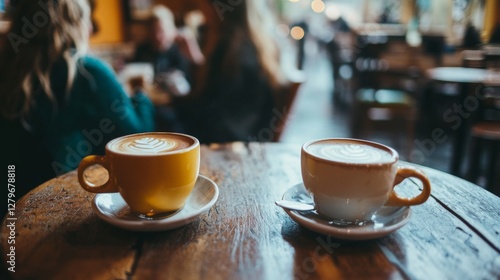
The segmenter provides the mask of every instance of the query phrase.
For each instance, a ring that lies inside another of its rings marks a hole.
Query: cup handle
[[[118,189],[111,179],[112,175],[109,169],[105,156],[90,155],[82,159],[78,167],[78,178],[79,182],[83,189],[89,192],[96,193],[107,193],[118,192]],[[102,185],[98,186],[90,182],[85,179],[84,174],[85,170],[90,166],[96,164],[103,166],[108,172],[109,176],[107,182]]]
[[[430,182],[426,175],[421,171],[412,167],[407,166],[403,167],[398,167],[396,177],[394,182],[393,189],[390,195],[388,200],[385,205],[392,206],[403,206],[418,205],[423,203],[427,200],[430,195],[431,191],[431,187]],[[401,183],[405,179],[410,177],[414,177],[418,179],[422,182],[423,186],[422,192],[418,195],[414,197],[410,198],[405,198],[398,196],[396,192],[394,191],[394,187]]]

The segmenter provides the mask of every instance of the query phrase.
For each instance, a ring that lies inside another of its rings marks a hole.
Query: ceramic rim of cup
[[[146,157],[151,157],[167,155],[185,153],[190,151],[200,146],[199,140],[195,137],[190,135],[180,133],[168,132],[143,132],[145,133],[140,133],[125,135],[114,139],[108,142],[105,147],[106,153],[111,153],[129,156]],[[130,137],[140,136],[141,135],[175,135],[185,137],[193,140],[193,144],[185,148],[177,150],[169,151],[153,154],[146,154],[148,153],[138,154],[130,153],[111,150],[109,147],[116,142]]]
[[[371,168],[379,166],[380,167],[395,164],[399,160],[399,156],[398,152],[394,149],[388,146],[375,142],[366,140],[351,138],[322,138],[324,139],[311,140],[302,145],[302,152],[315,159],[322,161],[326,163],[356,167],[369,167]],[[326,141],[343,141],[355,143],[360,143],[384,150],[391,154],[391,161],[385,162],[364,163],[360,163],[344,162],[331,159],[328,159],[314,155],[306,150],[306,147],[314,143],[318,143]]]

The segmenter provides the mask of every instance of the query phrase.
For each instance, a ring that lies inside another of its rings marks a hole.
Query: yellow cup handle
[[[418,205],[423,203],[427,200],[430,195],[431,191],[431,187],[430,182],[426,175],[421,171],[412,167],[407,166],[403,167],[398,167],[398,168],[392,191],[388,200],[385,205],[392,206],[403,206]],[[401,183],[405,179],[410,177],[414,177],[418,179],[422,182],[423,186],[422,192],[418,195],[412,198],[405,198],[398,196],[394,190],[394,187]]]
[[[89,192],[96,193],[107,193],[118,192],[118,189],[111,179],[112,175],[109,169],[105,156],[90,155],[82,159],[78,167],[78,178],[79,182],[83,189]],[[90,166],[96,164],[103,166],[108,172],[109,176],[107,182],[102,185],[98,186],[86,180],[84,173],[86,169]]]

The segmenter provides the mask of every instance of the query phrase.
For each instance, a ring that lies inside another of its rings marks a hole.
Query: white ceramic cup
[[[422,171],[408,166],[398,167],[397,163],[399,158],[398,153],[393,149],[384,145],[368,141],[344,138],[334,138],[310,141],[304,144],[301,151],[301,167],[303,182],[306,188],[313,197],[318,213],[328,217],[336,224],[363,224],[371,219],[372,215],[384,205],[397,206],[406,206],[424,203],[429,197],[431,190],[430,182]],[[397,195],[393,188],[407,177],[414,177],[420,180],[424,187],[420,194],[412,198],[402,198]]]

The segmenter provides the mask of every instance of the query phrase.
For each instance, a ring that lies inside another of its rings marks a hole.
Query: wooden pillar
[[[482,37],[483,42],[488,42],[489,39],[495,27],[495,26],[500,24],[500,1],[496,0],[486,0],[485,7],[484,27],[481,35]]]
[[[403,24],[407,24],[411,21],[413,17],[418,16],[417,13],[416,8],[416,4],[415,0],[403,0],[405,1],[401,1],[401,11],[400,22]]]
[[[90,38],[90,44],[115,43],[119,43],[124,41],[123,18],[122,6],[120,0],[96,0],[96,8],[94,12],[94,18],[98,26],[98,32]]]

